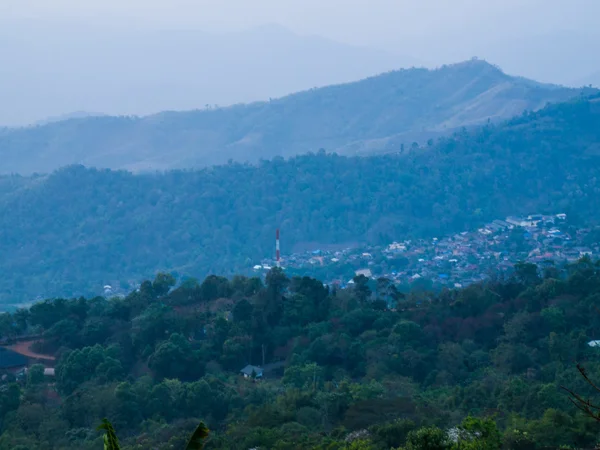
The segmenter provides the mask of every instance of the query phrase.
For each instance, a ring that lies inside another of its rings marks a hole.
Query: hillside
[[[387,73],[357,82],[311,90],[268,102],[191,112],[167,112],[142,118],[128,117],[93,117],[0,132],[0,157],[3,162],[0,173],[44,173],[71,164],[136,171],[199,167],[226,162],[231,159],[242,162],[282,156],[287,157],[321,149],[342,154],[364,154],[398,150],[417,141],[422,143],[433,137],[449,133],[455,129],[508,118],[527,110],[536,110],[551,102],[563,101],[577,95],[579,91],[508,76],[495,67],[483,61],[471,61],[434,70],[412,69]]]
[[[0,178],[0,289],[2,302],[11,303],[38,296],[97,294],[106,283],[127,285],[161,270],[173,271],[181,276],[208,273],[230,274],[249,269],[258,259],[272,255],[275,227],[282,229],[282,251],[289,254],[294,248],[354,242],[380,244],[415,236],[429,237],[475,228],[488,221],[509,215],[564,212],[584,225],[600,220],[600,186],[596,177],[600,154],[600,96],[555,105],[515,118],[502,125],[488,125],[477,131],[462,131],[431,146],[407,149],[403,153],[361,158],[320,153],[262,162],[256,167],[234,163],[200,170],[134,175],[128,172],[67,167],[47,176],[24,177],[15,175]]]
[[[592,449],[600,437],[598,423],[578,410],[560,386],[565,386],[597,405],[600,397],[582,378],[572,361],[582,362],[594,383],[599,379],[598,348],[587,343],[598,339],[600,319],[596,309],[600,292],[600,265],[586,258],[566,267],[519,265],[513,277],[436,294],[423,291],[404,294],[386,279],[372,281],[358,276],[350,289],[331,289],[309,276],[288,278],[280,269],[271,270],[265,280],[237,276],[231,280],[215,277],[176,285],[171,276],[160,274],[123,298],[56,299],[38,302],[29,309],[1,315],[0,338],[42,333],[31,349],[57,359],[54,371],[46,377],[43,364],[32,365],[25,377],[8,373],[0,378],[0,449],[101,450],[103,441],[96,427],[104,417],[114,424],[124,450],[181,449],[200,419],[212,430],[205,450],[287,449],[292,450],[527,450]],[[3,359],[0,372],[10,363]]]

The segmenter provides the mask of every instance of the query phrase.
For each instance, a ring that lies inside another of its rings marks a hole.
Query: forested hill
[[[89,166],[139,171],[160,169],[200,167],[232,160],[243,162],[278,156],[289,156],[323,149],[349,154],[362,154],[399,149],[402,145],[409,146],[415,141],[426,142],[430,137],[448,133],[457,128],[511,117],[526,110],[535,110],[551,102],[564,101],[578,94],[577,90],[541,84],[507,75],[497,68],[483,61],[470,61],[433,70],[417,69],[395,71],[353,83],[311,90],[272,101],[219,109],[187,112],[167,112],[143,118],[121,117],[95,117],[76,119],[34,127],[0,132],[0,173],[47,173],[62,166],[79,163]]]
[[[8,338],[35,333],[43,337],[18,346],[43,355],[46,363],[55,357],[55,372],[44,377],[44,365],[33,365],[25,377],[15,379],[13,373],[0,377],[0,449],[102,450],[102,438],[95,428],[105,416],[115,425],[124,450],[181,449],[200,419],[211,428],[206,450],[526,450],[593,449],[600,438],[600,425],[575,407],[560,386],[565,386],[597,406],[600,396],[580,376],[573,361],[582,362],[593,382],[600,380],[599,348],[587,344],[599,338],[600,267],[588,258],[561,269],[520,264],[511,278],[440,293],[414,292],[404,296],[387,280],[356,277],[354,287],[334,290],[309,277],[288,278],[279,268],[269,272],[264,283],[260,279],[207,277],[202,283],[189,280],[175,287],[175,279],[162,273],[124,298],[57,299],[40,302],[28,309],[0,316],[0,337]],[[6,366],[8,354],[3,356],[0,371]]]
[[[317,245],[358,242],[377,244],[417,236],[433,236],[473,228],[490,220],[514,214],[565,212],[585,224],[600,220],[600,189],[597,170],[600,163],[600,96],[552,106],[517,118],[501,126],[489,125],[476,132],[461,132],[430,147],[406,149],[404,153],[364,158],[317,154],[261,162],[258,166],[231,164],[195,171],[174,171],[161,174],[134,175],[127,172],[67,167],[48,176],[0,178],[0,288],[2,302],[12,302],[38,296],[74,295],[98,292],[105,283],[136,281],[163,269],[183,275],[215,273],[227,275],[250,268],[259,259],[273,254],[275,228],[281,228],[283,254],[309,243]]]

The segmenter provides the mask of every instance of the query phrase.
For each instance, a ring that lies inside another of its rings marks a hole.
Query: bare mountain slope
[[[300,154],[322,148],[343,153],[364,153],[399,150],[402,145],[446,133],[458,128],[511,117],[527,110],[537,110],[549,102],[562,101],[577,95],[579,90],[541,84],[507,75],[493,65],[476,60],[444,67],[437,70],[413,69],[390,72],[357,82],[310,90],[272,101],[219,109],[184,112],[167,112],[141,118],[131,117],[92,117],[0,132],[0,157],[3,162],[0,173],[16,173],[48,172],[65,165],[79,163],[89,166],[124,169],[136,171],[197,167],[226,162],[230,159],[254,162],[262,158]]]

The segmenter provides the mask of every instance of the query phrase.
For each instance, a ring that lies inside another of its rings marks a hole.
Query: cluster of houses
[[[552,262],[556,264],[575,261],[584,256],[592,256],[600,254],[600,242],[588,239],[592,229],[567,227],[567,214],[542,215],[534,214],[522,217],[509,216],[503,220],[495,220],[476,230],[428,240],[408,240],[393,242],[388,245],[330,251],[316,250],[286,257],[282,264],[288,269],[308,274],[319,273],[321,278],[325,272],[328,283],[343,287],[350,283],[355,275],[363,275],[369,278],[385,277],[401,285],[420,283],[459,288],[485,279],[492,273],[511,270],[516,262],[523,261],[539,264]],[[267,261],[253,268],[258,272],[268,270],[273,264]]]

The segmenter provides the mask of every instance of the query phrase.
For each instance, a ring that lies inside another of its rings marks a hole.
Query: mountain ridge
[[[323,148],[330,152],[362,154],[399,151],[416,140],[422,143],[433,137],[448,134],[457,129],[510,118],[527,110],[537,110],[552,102],[565,101],[585,91],[538,83],[507,75],[498,68],[482,60],[472,60],[431,70],[415,68],[389,72],[354,82],[303,91],[280,98],[223,108],[177,112],[166,112],[144,117],[100,117],[70,120],[37,127],[4,130],[0,135],[0,155],[4,162],[0,173],[19,173],[50,172],[62,166],[73,164],[127,170],[135,172],[199,167],[225,163],[229,160],[252,163],[277,156],[288,157]]]

